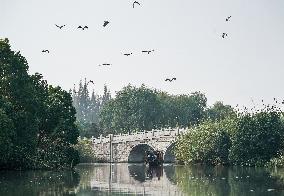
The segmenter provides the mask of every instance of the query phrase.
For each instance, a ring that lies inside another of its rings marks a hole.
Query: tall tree
[[[178,126],[185,127],[186,127],[197,124],[205,117],[205,111],[207,103],[207,99],[204,94],[203,94],[199,92],[195,92],[190,95],[182,95],[174,96],[173,101],[174,106],[174,110],[173,112],[177,121]]]
[[[63,90],[59,87],[55,87],[49,86],[48,91],[48,97],[46,101],[46,114],[44,123],[42,128],[39,134],[37,157],[40,163],[43,159],[49,167],[59,167],[73,165],[77,164],[79,161],[79,157],[77,152],[70,146],[77,143],[77,139],[79,135],[79,132],[75,124],[76,119],[75,114],[76,113],[75,109],[72,105],[72,98],[69,93]],[[54,153],[44,153],[49,151]]]
[[[99,119],[99,113],[101,105],[100,98],[97,94],[96,96],[93,90],[90,101],[90,119],[91,117],[90,121],[93,123],[96,123],[97,124],[99,120],[98,117]]]
[[[80,130],[80,136],[86,137],[95,136],[99,136],[100,132],[99,121],[99,114],[105,104],[111,100],[111,95],[109,90],[105,84],[104,87],[104,92],[102,96],[95,94],[94,89],[92,92],[91,97],[87,88],[89,83],[85,80],[84,84],[80,81],[78,90],[78,92],[74,86],[74,88],[72,92],[72,96],[73,104],[76,109],[77,124]]]
[[[1,124],[0,145],[5,145],[6,152],[0,150],[0,168],[31,168],[54,167],[54,161],[59,161],[61,166],[67,164],[69,167],[69,160],[70,156],[60,160],[52,159],[42,159],[42,156],[46,156],[54,151],[46,151],[41,144],[43,136],[48,136],[49,141],[58,141],[56,144],[49,142],[49,145],[55,149],[57,146],[65,144],[65,148],[57,151],[58,158],[67,151],[72,151],[72,145],[77,142],[76,128],[73,121],[68,119],[75,119],[75,113],[67,112],[72,110],[72,106],[71,97],[67,99],[67,95],[70,96],[66,91],[60,91],[66,96],[59,102],[53,99],[53,87],[48,87],[47,83],[40,74],[28,75],[28,65],[26,60],[19,52],[15,52],[11,50],[8,39],[0,40],[0,112]],[[56,130],[62,130],[64,125],[66,133],[68,129],[68,136],[55,134]],[[54,106],[60,109],[52,113],[52,107],[48,104],[50,99]],[[72,153],[74,165],[76,163],[75,158],[76,152]],[[67,111],[62,109],[66,106],[70,106]],[[62,123],[53,124],[55,121]],[[63,111],[65,115],[59,115]],[[39,156],[38,152],[42,154]]]
[[[123,90],[118,92],[115,99],[107,103],[100,114],[100,122],[105,130],[109,130],[123,132],[130,132],[136,130],[149,130],[155,128],[159,124],[160,118],[159,114],[161,109],[159,100],[156,95],[155,91],[147,88],[143,85],[139,88],[128,85],[127,87],[123,88]]]
[[[14,127],[13,122],[5,112],[3,109],[0,109],[0,152],[0,168],[2,168],[9,164],[9,160],[11,160],[13,155],[13,142],[15,134],[15,130]]]
[[[36,134],[38,129],[39,123],[38,114],[40,111],[39,106],[43,104],[36,98],[37,92],[33,85],[33,80],[28,74],[28,64],[25,58],[21,56],[19,52],[15,52],[11,50],[8,39],[0,40],[0,94],[4,99],[10,103],[11,109],[5,112],[9,119],[11,119],[14,125],[15,135],[13,143],[14,145],[14,156],[13,156],[16,160],[12,161],[14,165],[21,165],[29,160],[29,154],[26,152],[34,152],[36,145]]]
[[[236,114],[236,113],[233,108],[229,105],[225,105],[221,102],[219,101],[215,103],[214,104],[214,105],[206,110],[207,115],[207,119],[208,118],[212,120],[217,120],[217,121],[225,119],[227,117],[231,116],[235,116]]]
[[[101,107],[102,107],[111,99],[111,95],[109,90],[105,84],[104,86],[104,93],[102,97],[101,103]]]

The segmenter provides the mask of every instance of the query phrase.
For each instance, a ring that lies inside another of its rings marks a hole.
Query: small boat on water
[[[149,165],[150,166],[158,166],[162,165],[163,161],[163,152],[159,151],[155,151],[147,150],[145,153],[145,163]]]

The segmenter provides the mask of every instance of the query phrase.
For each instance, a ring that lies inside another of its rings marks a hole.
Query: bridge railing
[[[162,137],[174,137],[187,131],[189,130],[187,129],[172,128],[168,128],[166,129],[156,130],[146,131],[136,132],[129,134],[120,134],[114,135],[110,134],[106,137],[103,137],[102,135],[98,138],[96,138],[92,137],[91,139],[94,144],[103,143],[107,143],[111,140],[115,142],[123,142],[139,140],[150,139]]]

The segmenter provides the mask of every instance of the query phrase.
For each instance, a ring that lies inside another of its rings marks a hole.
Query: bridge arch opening
[[[176,158],[174,154],[174,149],[175,143],[173,143],[169,146],[168,147],[164,155],[164,162],[167,163],[174,163],[176,160]]]
[[[148,150],[153,150],[151,151],[155,150],[150,146],[146,144],[139,144],[135,146],[131,149],[131,150],[128,157],[128,162],[135,163],[140,163],[144,162],[145,154],[145,152]]]

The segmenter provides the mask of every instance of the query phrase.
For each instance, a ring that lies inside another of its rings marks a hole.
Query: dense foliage
[[[233,108],[229,105],[224,105],[222,102],[218,101],[217,102],[213,104],[213,106],[208,108],[206,111],[207,118],[211,120],[217,121],[222,120],[228,117],[229,116],[233,117],[236,116],[236,113]]]
[[[270,163],[270,165],[281,165],[282,159],[281,153],[283,148],[283,142],[284,130],[282,116],[282,112],[274,106],[268,106],[263,109],[253,113],[246,112],[240,113],[237,115],[230,115],[224,120],[206,121],[194,128],[188,133],[179,139],[176,146],[175,152],[179,160],[185,163],[208,163],[213,165],[230,163],[230,164],[251,166],[258,165],[264,165]]]
[[[281,120],[281,113],[276,110],[272,108],[267,108],[259,113],[251,114],[247,113],[239,116],[237,124],[237,128],[231,135],[232,146],[230,150],[230,158],[232,162],[236,164],[247,165],[262,165],[269,161],[271,158],[275,157],[280,150],[281,144],[281,137],[283,137],[284,130],[283,123]]]
[[[277,155],[279,156],[273,157],[275,158],[270,159],[270,161],[265,164],[266,167],[273,168],[279,167],[280,168],[284,168],[284,157],[283,152],[281,152]]]
[[[194,127],[191,131],[182,137],[178,140],[175,147],[176,151],[176,155],[177,159],[181,160],[185,163],[203,163],[215,165],[222,164],[229,164],[229,150],[231,146],[231,140],[230,142],[229,132],[234,129],[235,125],[234,120],[224,120],[220,122],[208,121],[204,122],[198,126]]]
[[[99,161],[96,159],[95,152],[92,147],[92,143],[89,139],[85,138],[79,138],[78,142],[75,146],[75,149],[79,152],[80,162],[83,163],[91,163]]]
[[[195,125],[202,121],[206,117],[206,113],[207,99],[204,94],[199,92],[195,92],[189,95],[169,95],[164,92],[157,92],[157,95],[160,101],[161,106],[161,110],[159,114],[160,116],[160,124],[159,122],[160,127],[186,127]]]
[[[122,91],[117,92],[116,98],[107,103],[100,114],[100,123],[103,129],[108,130],[119,132],[130,132],[136,130],[148,130],[154,128],[158,125],[159,121],[160,104],[158,99],[154,91],[143,86],[140,88],[130,86],[126,86]]]
[[[49,86],[40,74],[28,75],[28,64],[25,58],[19,52],[15,52],[11,50],[8,39],[0,40],[0,131],[0,168],[58,168],[73,167],[78,161],[78,154],[71,146],[77,142],[78,130],[75,124],[75,112],[70,94],[58,87]]]
[[[192,93],[191,95],[179,95],[175,96],[147,88],[143,85],[139,88],[129,85],[121,90],[122,91],[117,92],[116,97],[107,103],[100,113],[100,124],[105,133],[125,133],[140,130],[148,130],[165,127],[186,127],[194,125],[198,123],[206,116],[205,113],[207,99],[206,99],[205,95],[199,92]]]

